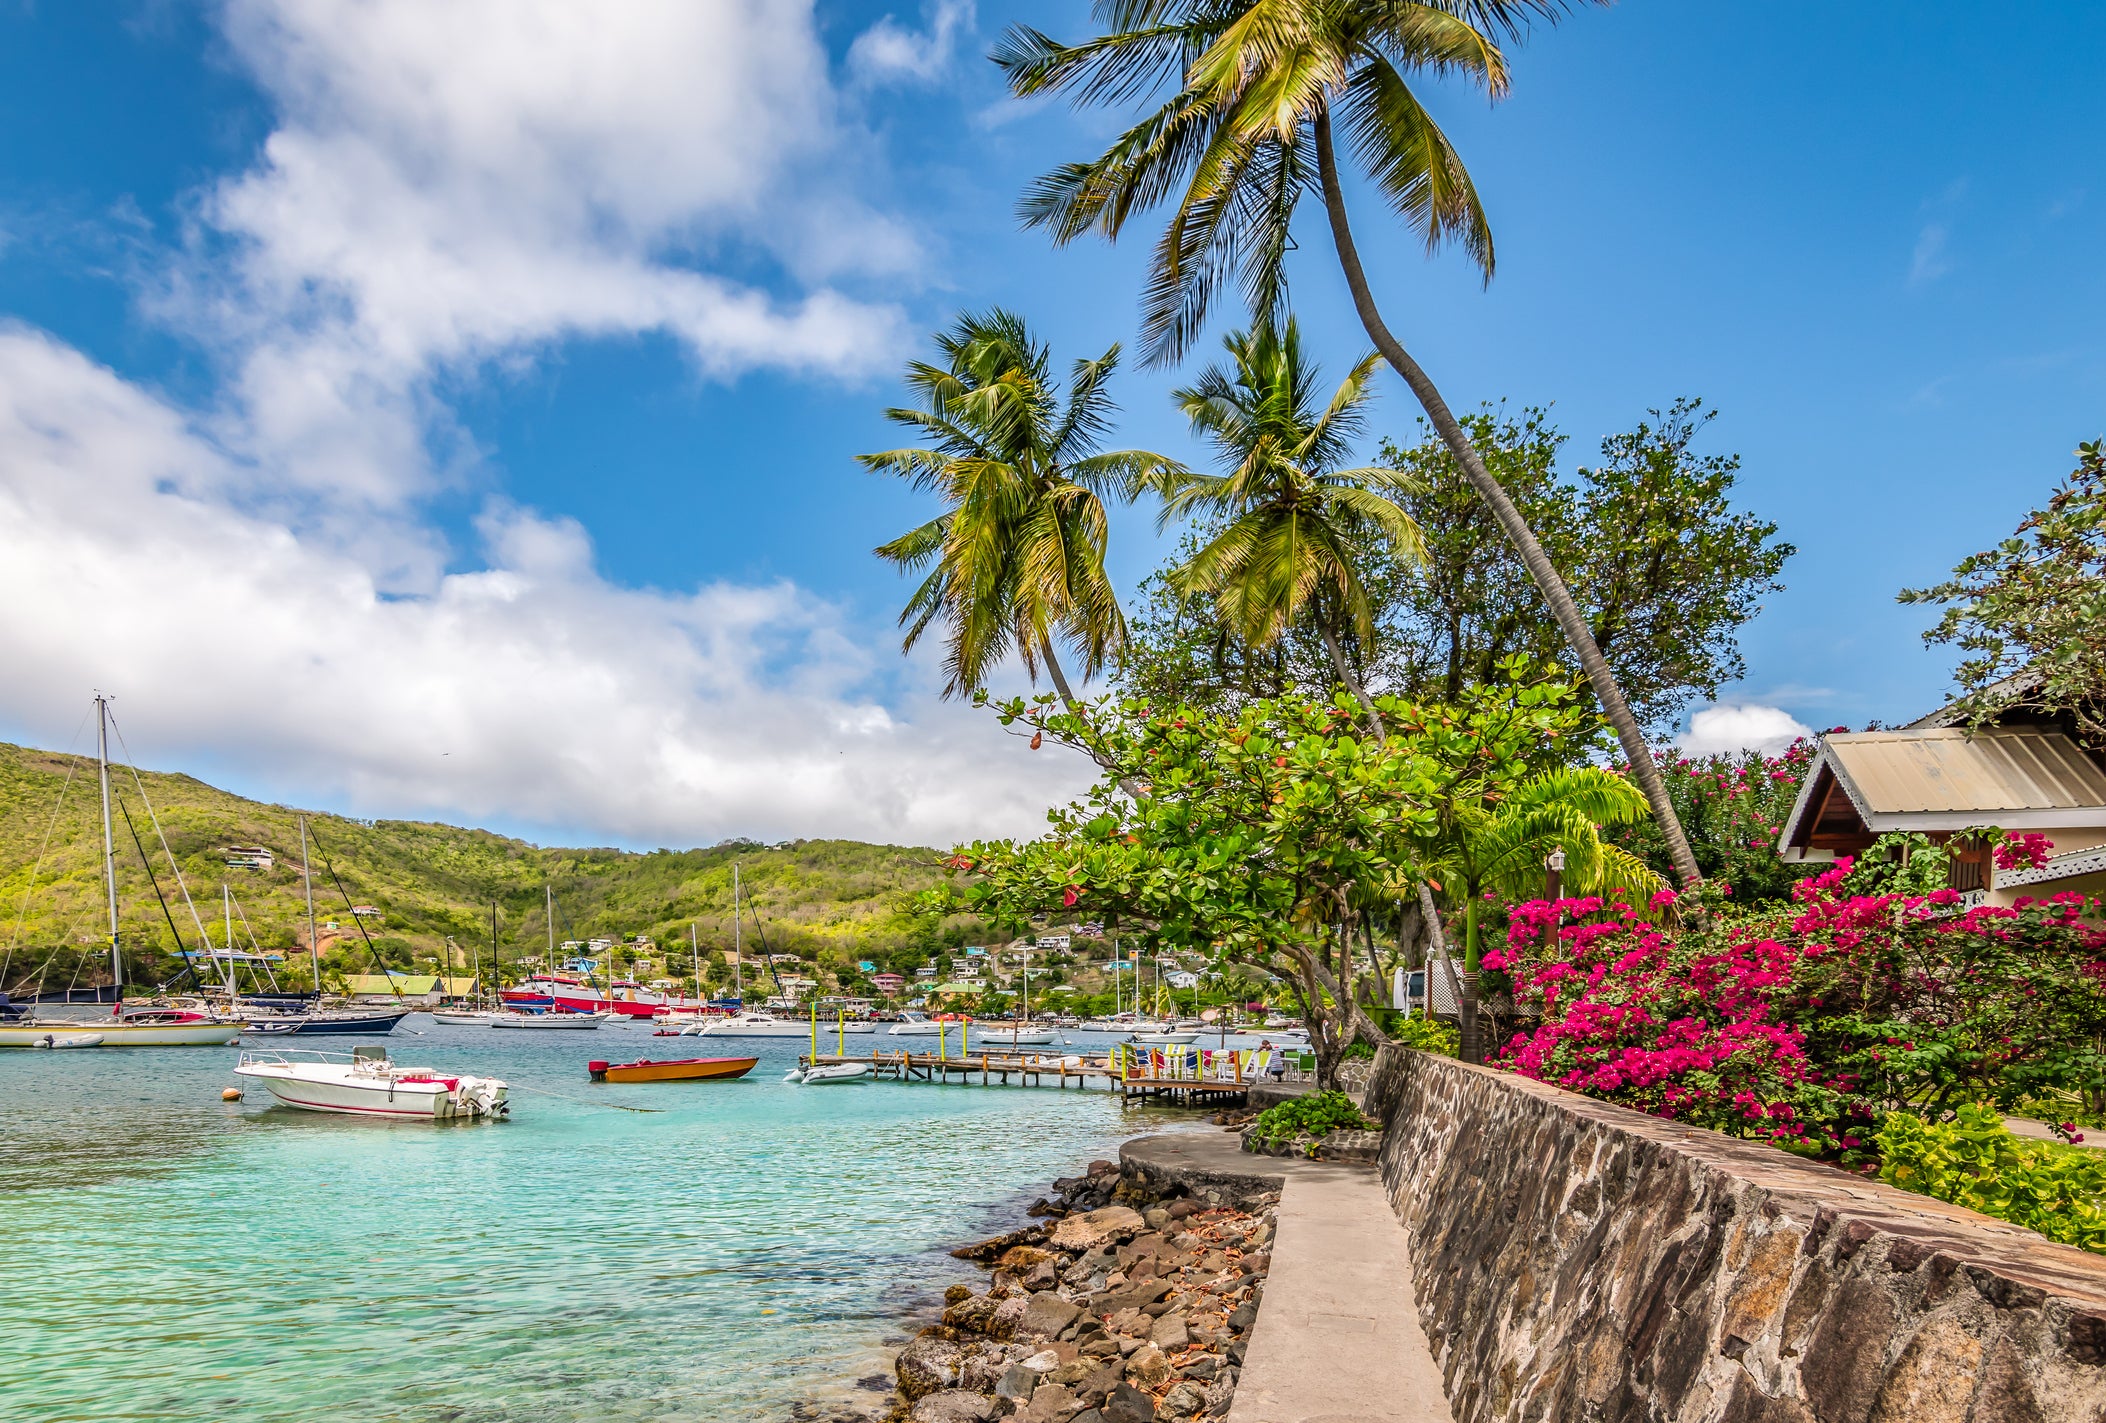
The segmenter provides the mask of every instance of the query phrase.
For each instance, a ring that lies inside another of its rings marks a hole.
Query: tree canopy
[[[1954,675],[1962,691],[1959,710],[1976,725],[2013,709],[2068,716],[2083,737],[2095,744],[2106,744],[2106,537],[2106,445],[2094,440],[2076,448],[2077,464],[2042,508],[2030,512],[2009,538],[1960,562],[1946,582],[1900,592],[1900,602],[1946,604],[1940,620],[1923,635],[1927,644],[1953,644],[1966,654]]]
[[[1565,439],[1542,409],[1487,409],[1466,418],[1478,448],[1539,531],[1554,560],[1573,573],[1572,587],[1633,707],[1655,731],[1667,728],[1685,707],[1743,674],[1737,632],[1781,585],[1778,575],[1794,547],[1776,537],[1778,526],[1732,504],[1738,457],[1701,453],[1692,446],[1710,415],[1692,400],[1682,400],[1602,442],[1600,462],[1561,477],[1556,465]],[[1565,640],[1527,570],[1440,440],[1429,438],[1407,447],[1385,441],[1379,462],[1410,474],[1416,487],[1397,496],[1424,541],[1425,563],[1405,567],[1371,530],[1357,560],[1373,613],[1373,638],[1364,649],[1347,648],[1369,686],[1416,700],[1454,700],[1511,655],[1548,662],[1565,653]],[[1133,694],[1226,704],[1275,695],[1286,685],[1327,685],[1333,678],[1318,628],[1304,618],[1272,646],[1253,646],[1159,577],[1144,584],[1118,668],[1121,685]]]

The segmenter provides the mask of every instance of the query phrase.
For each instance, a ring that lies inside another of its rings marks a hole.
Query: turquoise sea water
[[[803,1089],[780,1080],[801,1045],[791,1040],[709,1048],[762,1057],[739,1083],[592,1085],[585,1061],[693,1055],[699,1045],[626,1027],[551,1036],[441,1026],[418,1014],[386,1041],[397,1061],[502,1076],[512,1084],[513,1119],[494,1123],[388,1123],[288,1111],[258,1089],[240,1104],[221,1103],[236,1048],[0,1052],[0,1252],[8,1285],[0,1313],[0,1418],[89,1420],[532,1420],[536,1423],[785,1419],[793,1401],[844,1394],[858,1376],[886,1372],[898,1319],[974,1272],[943,1253],[977,1232],[1013,1226],[1018,1205],[1127,1136],[1189,1117],[1122,1105],[1113,1094],[874,1083]],[[606,1103],[662,1108],[650,1115],[608,1110]],[[350,1040],[301,1040],[348,1053]]]

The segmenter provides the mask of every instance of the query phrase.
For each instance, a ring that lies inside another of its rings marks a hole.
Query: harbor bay
[[[793,1409],[883,1405],[904,1323],[973,1272],[945,1252],[1124,1138],[1190,1115],[1122,1105],[1116,1094],[867,1083],[828,1092],[782,1082],[805,1043],[755,1041],[759,1067],[737,1083],[594,1086],[584,1063],[621,1045],[648,1054],[650,1035],[632,1028],[552,1037],[434,1026],[420,1013],[389,1040],[395,1056],[437,1069],[495,1072],[512,1084],[510,1120],[428,1125],[289,1112],[262,1094],[222,1103],[237,1051],[197,1048],[0,1055],[13,1106],[0,1121],[0,1248],[27,1268],[0,1322],[0,1352],[17,1363],[7,1409],[22,1417],[294,1420],[334,1415],[393,1420],[744,1420],[793,1417]]]

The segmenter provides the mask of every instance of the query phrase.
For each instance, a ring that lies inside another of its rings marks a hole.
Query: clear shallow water
[[[0,1320],[0,1416],[109,1420],[405,1420],[744,1423],[786,1417],[792,1401],[845,1393],[858,1376],[887,1371],[896,1320],[974,1272],[943,1253],[981,1229],[1010,1226],[1019,1203],[1127,1136],[1190,1116],[1123,1106],[1113,1094],[872,1083],[802,1089],[779,1080],[801,1045],[792,1039],[703,1046],[628,1028],[546,1036],[438,1026],[419,1014],[386,1041],[397,1061],[498,1075],[512,1083],[513,1120],[496,1123],[385,1123],[288,1111],[259,1091],[239,1105],[219,1102],[239,1050],[211,1048],[0,1052],[0,1249],[10,1277]],[[757,1053],[761,1064],[739,1083],[593,1085],[584,1062],[697,1053]],[[664,1108],[648,1115],[608,1110],[603,1102]],[[358,1039],[306,1041],[345,1053]]]

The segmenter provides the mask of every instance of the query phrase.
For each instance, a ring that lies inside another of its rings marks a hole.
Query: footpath
[[[1371,1166],[1250,1155],[1232,1134],[1182,1133],[1136,1139],[1122,1148],[1122,1163],[1142,1167],[1152,1176],[1175,1176],[1202,1185],[1249,1179],[1281,1189],[1271,1267],[1227,1423],[1453,1423],[1438,1369],[1416,1315],[1406,1237]]]

